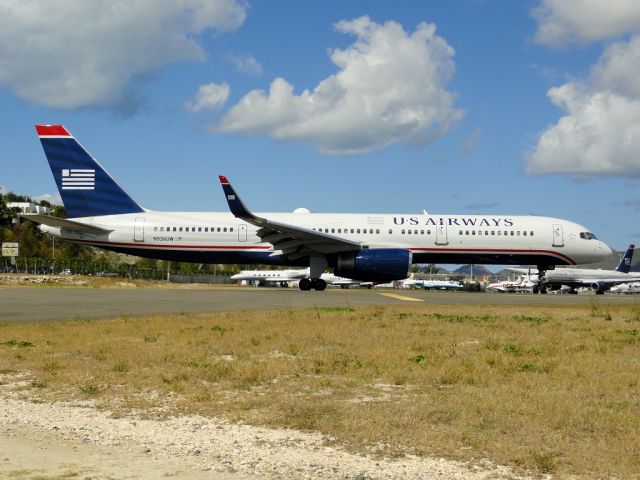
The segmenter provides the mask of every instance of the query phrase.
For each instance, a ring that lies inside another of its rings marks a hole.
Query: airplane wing
[[[69,230],[86,233],[107,233],[112,231],[112,230],[67,219],[41,214],[23,214],[20,216],[34,222],[45,225],[66,230]]]
[[[309,229],[275,221],[255,215],[246,207],[225,176],[218,176],[226,197],[230,210],[235,216],[259,228],[256,233],[263,242],[271,243],[276,251],[271,255],[282,255],[292,259],[300,258],[313,253],[325,254],[363,250],[363,245],[358,242],[348,240],[328,234]]]

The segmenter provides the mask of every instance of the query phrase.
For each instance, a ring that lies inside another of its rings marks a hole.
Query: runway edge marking
[[[380,295],[399,300],[404,301],[419,302],[423,302],[424,300],[412,297],[405,296],[391,293],[380,293]]]

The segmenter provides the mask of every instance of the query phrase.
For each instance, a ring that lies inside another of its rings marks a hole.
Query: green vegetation
[[[37,202],[27,196],[10,193],[0,194],[0,242],[16,242],[20,244],[20,255],[17,259],[17,265],[13,268],[7,258],[0,258],[0,271],[16,271],[24,273],[49,273],[53,269],[56,273],[67,269],[80,274],[112,274],[122,277],[149,279],[166,279],[168,264],[162,261],[111,254],[105,251],[57,239],[53,241],[51,236],[42,233],[35,223],[25,220],[20,220],[17,209],[9,209],[6,203],[17,202],[31,202],[51,209],[51,215],[66,218],[64,207],[44,201]],[[178,274],[223,275],[227,276],[239,271],[241,267],[234,265],[203,265],[188,263],[170,262],[171,273]]]
[[[5,386],[12,376],[30,379],[20,384],[26,396],[38,401],[92,398],[98,406],[120,414],[145,411],[148,416],[187,414],[221,416],[258,425],[317,430],[355,451],[394,455],[412,454],[475,461],[486,459],[538,474],[603,478],[632,478],[640,472],[640,342],[638,306],[591,306],[492,306],[488,315],[485,306],[412,306],[241,312],[123,317],[110,320],[38,324],[0,324],[0,362]]]

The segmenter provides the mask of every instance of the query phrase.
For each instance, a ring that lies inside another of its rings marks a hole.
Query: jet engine
[[[607,287],[607,284],[604,282],[593,282],[590,286],[592,290],[596,292],[596,294],[603,294]]]
[[[364,250],[354,253],[346,253],[337,255],[334,271],[335,275],[358,280],[383,283],[396,280],[407,278],[412,262],[412,252],[405,249],[372,249]]]

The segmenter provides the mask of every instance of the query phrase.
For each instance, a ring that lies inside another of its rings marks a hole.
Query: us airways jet
[[[62,125],[37,125],[36,129],[69,218],[64,219],[38,214],[24,216],[40,224],[43,231],[63,239],[113,251],[157,259],[204,263],[260,264],[310,267],[310,276],[300,281],[301,290],[323,290],[327,284],[320,276],[327,267],[332,267],[335,275],[358,280],[382,283],[407,278],[411,263],[536,264],[542,273],[555,266],[597,262],[610,255],[612,251],[584,227],[562,219],[534,216],[486,216],[409,214],[256,213],[249,211],[224,175],[219,177],[231,212],[196,213],[158,212],[145,209],[133,200]]]

